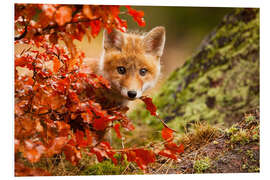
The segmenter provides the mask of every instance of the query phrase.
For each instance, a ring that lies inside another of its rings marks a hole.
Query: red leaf
[[[77,148],[68,144],[66,144],[63,149],[66,159],[70,161],[73,165],[77,165],[78,162],[81,158],[81,153],[80,151],[76,149]]]
[[[184,148],[183,144],[181,144],[178,146],[174,143],[170,143],[172,142],[165,144],[165,147],[173,153],[178,153],[179,154],[184,152]]]
[[[104,159],[104,157],[107,157],[106,152],[98,148],[95,147],[91,149],[90,152],[95,154],[99,162],[102,162]]]
[[[70,99],[74,102],[77,103],[81,102],[80,101],[78,95],[74,92],[69,92],[69,94],[68,94]]]
[[[90,130],[87,129],[85,130],[87,141],[88,146],[91,146],[93,142],[93,138]]]
[[[107,142],[101,142],[100,145],[105,151],[108,157],[112,160],[115,165],[117,165],[117,163],[118,163],[116,158],[114,157],[115,153],[115,152],[110,150],[112,149],[109,143]]]
[[[117,137],[121,139],[122,137],[120,131],[119,127],[120,129],[120,124],[118,123],[114,125],[114,129],[117,135]]]
[[[92,36],[95,37],[97,36],[101,29],[101,21],[99,20],[92,20],[91,22],[90,20],[91,32]]]
[[[133,15],[133,19],[140,25],[138,26],[144,26],[146,25],[143,17],[144,16],[144,12],[142,11],[137,11],[137,10],[130,7],[131,6],[126,6],[127,10],[128,8],[128,12],[132,17]]]
[[[162,134],[162,138],[168,142],[172,141],[173,139],[173,132],[175,132],[171,129],[167,127],[165,127],[162,129],[162,133],[160,134]]]
[[[93,127],[97,130],[105,130],[107,128],[109,121],[105,118],[99,117],[101,118],[97,118],[93,120]]]
[[[82,131],[78,130],[77,130],[75,135],[76,137],[76,141],[78,146],[81,147],[86,147],[88,144],[87,140],[84,139],[84,133]]]
[[[146,109],[152,114],[150,115],[157,116],[156,112],[157,108],[156,107],[153,103],[151,98],[146,96],[142,96],[140,99],[145,103],[146,107]]]
[[[171,152],[172,151],[167,150],[163,150],[158,153],[159,155],[167,157],[172,159],[177,160],[177,159],[176,155]]]
[[[127,155],[127,160],[131,162],[136,162],[136,163],[142,170],[146,169],[147,165],[150,163],[151,163],[155,162],[156,158],[154,152],[150,150],[140,149],[136,149],[127,151],[123,152]]]

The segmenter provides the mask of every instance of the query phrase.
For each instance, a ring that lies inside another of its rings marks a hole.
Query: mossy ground
[[[259,110],[256,109],[245,114],[238,123],[236,123],[232,126],[226,129],[218,127],[214,127],[208,124],[200,124],[192,128],[190,132],[179,137],[178,141],[183,143],[185,147],[185,151],[180,157],[178,162],[168,163],[165,166],[163,163],[154,165],[153,172],[161,166],[163,166],[163,170],[158,172],[161,173],[173,174],[192,173],[229,173],[252,172],[260,172],[259,153]],[[255,134],[257,138],[253,138]]]

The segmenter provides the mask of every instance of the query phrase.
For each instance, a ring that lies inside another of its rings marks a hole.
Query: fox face
[[[131,100],[138,98],[140,98],[145,90],[154,86],[159,78],[160,72],[160,58],[163,52],[165,41],[165,27],[156,27],[149,32],[144,35],[141,35],[133,33],[124,33],[117,30],[113,30],[110,34],[105,29],[104,33],[103,46],[103,56],[101,59],[99,66],[100,73],[107,79],[109,80],[111,84],[113,89],[119,94],[126,99]]]

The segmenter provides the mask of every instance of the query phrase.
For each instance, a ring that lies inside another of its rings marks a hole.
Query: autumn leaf
[[[95,37],[97,36],[101,29],[101,21],[99,20],[92,20],[91,22],[90,20],[91,32],[92,36]]]
[[[91,6],[87,5],[83,5],[83,10],[82,11],[84,15],[90,19],[94,19],[98,17],[96,14],[94,14],[91,8]]]
[[[77,164],[81,158],[81,154],[80,150],[79,150],[75,147],[68,144],[66,144],[63,149],[63,151],[65,155],[67,160],[71,162],[73,166],[77,165]]]
[[[151,163],[155,162],[156,158],[156,157],[153,151],[139,148],[135,149],[134,149],[127,151],[123,152],[127,155],[127,160],[131,162],[135,162],[142,170],[146,169],[147,165]]]
[[[126,7],[128,10],[128,12],[133,18],[140,26],[145,26],[146,24],[143,17],[144,17],[144,12],[142,11],[137,11],[137,10],[130,7],[131,6],[126,6]]]
[[[174,153],[178,153],[179,154],[184,152],[184,148],[183,144],[181,144],[178,146],[174,143],[170,142],[170,143],[165,144],[165,147],[169,150]]]
[[[103,117],[99,117],[101,118],[97,118],[93,120],[93,125],[94,129],[99,130],[105,130],[107,127],[108,123],[109,123],[107,119]]]
[[[62,6],[58,9],[57,10],[55,14],[55,20],[59,26],[62,26],[68,22],[70,22],[72,18],[72,9],[70,7],[66,6]]]
[[[153,104],[152,99],[152,98],[146,96],[142,96],[140,99],[145,103],[146,107],[146,109],[152,114],[150,115],[156,116],[157,115],[156,112],[157,109],[155,105]]]
[[[128,108],[123,107],[119,108],[107,108],[106,104],[108,100],[105,96],[99,99],[99,95],[110,90],[111,86],[108,80],[99,75],[81,71],[83,60],[85,56],[74,44],[74,39],[81,41],[85,35],[95,38],[104,27],[109,32],[114,28],[125,32],[127,28],[127,21],[120,16],[120,6],[111,5],[107,6],[101,5],[85,5],[81,6],[75,5],[16,4],[15,9],[15,21],[22,23],[18,26],[15,25],[15,31],[22,37],[16,37],[14,42],[41,48],[37,50],[25,49],[15,57],[15,146],[15,152],[21,152],[24,158],[31,163],[39,162],[42,156],[50,157],[55,154],[64,153],[64,157],[74,165],[77,165],[82,156],[82,152],[91,155],[96,155],[98,160],[111,159],[115,165],[120,162],[115,157],[116,153],[123,157],[126,153],[128,161],[136,163],[140,169],[145,170],[149,164],[155,162],[158,153],[152,149],[143,148],[113,149],[109,143],[102,141],[108,128],[114,128],[117,137],[121,138],[120,128],[133,131],[134,127],[126,115]],[[165,129],[162,136],[167,141],[164,145],[164,152],[168,152],[175,156],[182,151],[182,147],[170,142],[172,135],[169,129]],[[16,164],[15,170],[16,176],[42,174],[47,174],[33,168],[26,168]],[[145,25],[143,17],[145,13],[127,6],[129,15],[141,26]],[[151,114],[157,117],[156,108],[152,102],[151,98],[144,98],[146,105]],[[30,76],[21,76],[16,67],[23,67],[31,72]],[[53,68],[47,68],[47,62],[52,62]],[[58,44],[59,40],[63,40],[66,47]],[[116,121],[118,123],[110,123]]]
[[[167,127],[165,127],[162,129],[162,133],[160,134],[162,134],[162,138],[168,142],[172,141],[173,139],[173,132],[175,132],[171,129]]]
[[[170,151],[165,149],[166,150],[163,150],[158,153],[159,155],[167,157],[172,159],[177,160],[177,156]]]
[[[51,174],[47,171],[43,169],[39,168],[31,168],[26,166],[22,163],[16,162],[15,165],[15,176],[51,176]]]
[[[26,140],[24,143],[24,157],[30,161],[30,162],[34,163],[39,161],[41,156],[44,152],[47,149],[41,144],[37,144],[30,140]]]
[[[56,73],[59,71],[60,67],[61,63],[60,65],[60,60],[56,57],[54,57],[53,60],[53,72]]]
[[[114,125],[114,129],[116,133],[117,137],[121,139],[122,137],[120,131],[120,124],[118,123]]]
[[[55,138],[54,138],[47,150],[46,152],[47,156],[48,157],[54,156],[53,155],[61,152],[63,147],[64,147],[68,140],[68,138],[66,137],[57,137]]]

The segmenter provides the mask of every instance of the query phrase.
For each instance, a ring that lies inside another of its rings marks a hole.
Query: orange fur
[[[133,100],[140,97],[145,90],[154,86],[160,74],[160,58],[163,51],[165,40],[165,29],[162,27],[157,27],[144,35],[133,33],[123,33],[117,30],[114,30],[110,33],[104,32],[103,51],[103,55],[100,61],[92,60],[91,61],[90,69],[95,73],[102,75],[108,80],[109,80],[112,86],[112,94],[108,95],[113,99],[119,101],[119,104],[123,104],[127,103],[127,100]],[[119,72],[119,68],[124,69],[124,73]],[[142,71],[146,71],[145,75]]]

